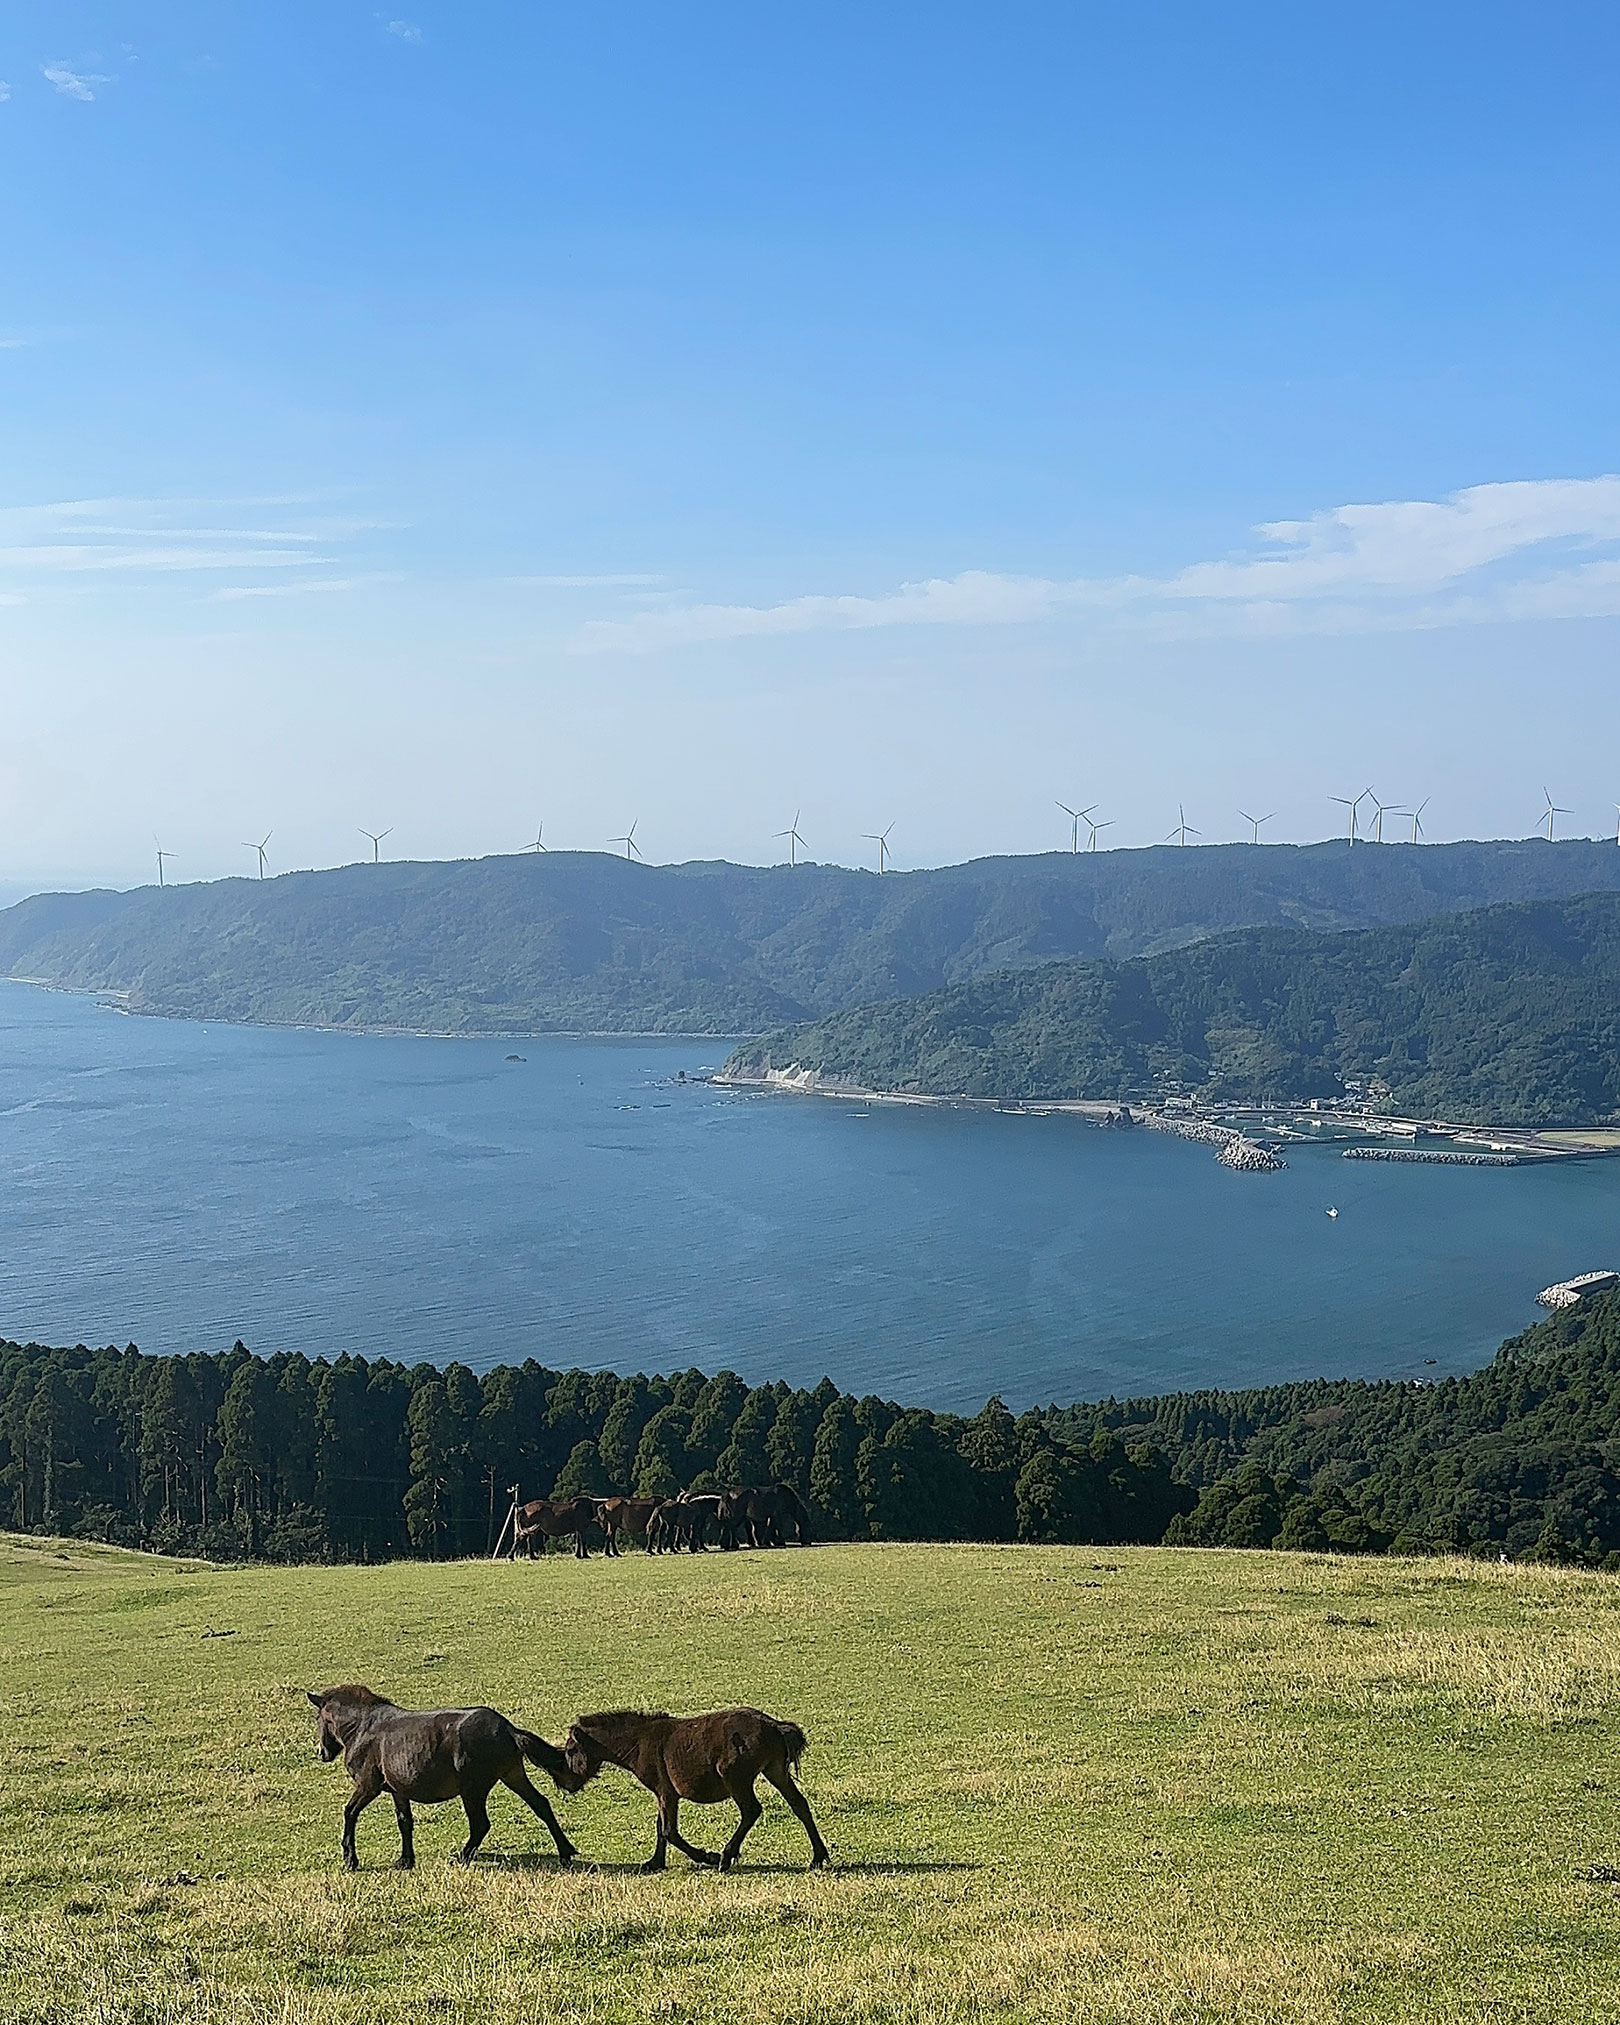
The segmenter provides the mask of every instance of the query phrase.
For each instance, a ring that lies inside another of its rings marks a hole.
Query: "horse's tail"
[[[571,1776],[564,1753],[540,1736],[514,1726],[513,1733],[522,1756],[545,1773],[560,1790],[573,1790],[567,1783]]]
[[[804,1731],[795,1723],[777,1720],[775,1726],[782,1743],[786,1760],[790,1769],[796,1769],[808,1745],[808,1739]]]

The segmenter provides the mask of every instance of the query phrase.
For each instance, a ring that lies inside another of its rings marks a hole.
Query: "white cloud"
[[[45,581],[181,576],[194,573],[302,573],[334,564],[334,553],[372,522],[285,514],[283,524],[267,527],[250,524],[253,506],[286,506],[289,502],[84,500],[0,509],[0,579]]]
[[[81,101],[93,101],[96,95],[94,87],[110,80],[106,75],[91,73],[80,73],[63,63],[42,65],[42,74],[59,94]]]
[[[9,83],[4,80],[0,80],[0,104],[7,102],[12,98],[12,91]]]
[[[256,598],[294,596],[320,592],[342,592],[373,584],[401,581],[398,572],[377,572],[354,577],[303,579],[288,583],[226,587],[212,593],[214,601],[229,602]]]
[[[724,639],[919,625],[973,626],[1025,624],[1083,611],[1175,631],[1328,632],[1405,629],[1534,617],[1594,617],[1620,614],[1620,476],[1524,481],[1472,486],[1441,501],[1401,501],[1339,507],[1299,520],[1262,524],[1257,551],[1190,565],[1165,578],[1051,579],[975,571],[912,583],[879,595],[807,595],[770,606],[701,605],[588,623],[574,638],[578,651],[635,651]]]
[[[529,575],[516,577],[510,581],[543,587],[577,589],[616,588],[641,589],[660,588],[668,585],[669,579],[662,574],[633,574],[621,573],[586,575]]]
[[[411,43],[420,43],[422,39],[422,31],[419,26],[401,19],[389,20],[386,26],[388,33],[404,41]]]

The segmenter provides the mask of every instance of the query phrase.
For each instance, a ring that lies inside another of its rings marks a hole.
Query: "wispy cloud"
[[[1080,614],[1196,631],[1333,632],[1421,628],[1495,620],[1620,615],[1620,476],[1522,481],[1474,486],[1439,501],[1403,501],[1332,508],[1305,519],[1262,524],[1252,551],[1189,565],[1169,576],[1053,579],[976,571],[911,583],[877,595],[809,595],[766,606],[707,604],[590,622],[573,639],[577,651],[638,651],[728,639],[905,626],[1005,626]]]
[[[343,578],[307,578],[291,582],[225,587],[211,594],[215,602],[231,602],[250,599],[295,596],[325,592],[344,592],[372,585],[401,581],[399,572],[376,572]]]
[[[420,43],[423,38],[422,28],[404,19],[395,19],[387,22],[386,27],[389,34],[409,43]]]
[[[95,87],[112,80],[104,74],[78,72],[65,63],[52,63],[42,66],[42,75],[59,94],[81,101],[93,101],[96,96]]]
[[[510,581],[543,587],[573,589],[596,589],[603,588],[642,589],[662,588],[668,585],[668,577],[661,574],[635,574],[620,573],[585,575],[527,575],[516,577]]]
[[[251,577],[284,572],[294,579],[337,562],[337,553],[373,522],[285,511],[291,501],[153,501],[105,498],[0,509],[0,580],[71,581],[153,578],[232,572]],[[275,510],[279,525],[257,523],[254,508]]]
[[[9,82],[0,79],[0,104],[8,102],[12,96],[12,90]]]

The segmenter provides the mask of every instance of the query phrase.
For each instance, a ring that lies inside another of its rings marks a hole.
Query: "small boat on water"
[[[1337,1219],[1339,1212],[1336,1206],[1329,1206],[1326,1210],[1327,1217],[1331,1219]]]

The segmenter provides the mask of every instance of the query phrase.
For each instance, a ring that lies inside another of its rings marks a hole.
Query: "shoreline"
[[[1201,1126],[1246,1138],[1248,1129],[1263,1131],[1276,1144],[1343,1146],[1346,1155],[1370,1141],[1392,1142],[1411,1163],[1456,1164],[1458,1153],[1479,1154],[1494,1164],[1530,1166],[1620,1157],[1620,1133],[1611,1128],[1497,1126],[1372,1112],[1320,1112],[1303,1105],[1242,1105],[1175,1108],[1130,1099],[992,1098],[878,1090],[795,1067],[756,1075],[718,1074],[709,1079],[716,1086],[756,1092],[832,1098],[847,1101],[989,1112],[1006,1116],[1071,1116],[1105,1129],[1140,1128],[1202,1138]],[[1434,1143],[1428,1149],[1414,1143],[1425,1138]]]
[[[756,1037],[743,1033],[690,1030],[554,1028],[540,1029],[448,1029],[347,1025],[312,1021],[245,1019],[217,1013],[170,1011],[124,1003],[104,1007],[127,1017],[270,1032],[306,1032],[358,1037],[485,1041],[534,1041],[557,1039],[739,1043]],[[97,1001],[129,1000],[128,988],[67,986],[49,979],[8,975],[1,982]]]

